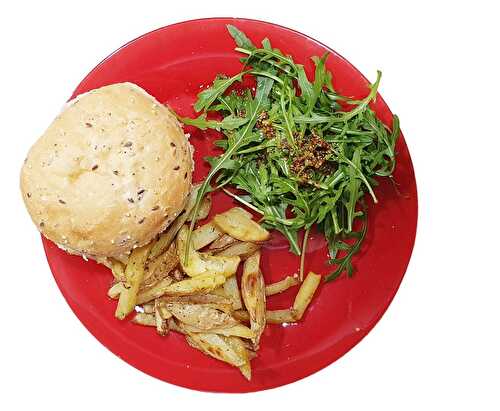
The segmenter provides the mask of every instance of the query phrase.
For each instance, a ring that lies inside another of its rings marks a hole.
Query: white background
[[[0,345],[0,409],[5,410],[29,409],[72,410],[111,409],[235,409],[308,409],[318,406],[341,410],[500,409],[500,341],[498,334],[500,309],[499,228],[499,182],[500,116],[499,15],[488,2],[372,2],[212,1],[150,2],[142,0],[132,2],[88,1],[71,2],[4,2],[0,14],[1,147],[2,219],[0,288],[3,305]],[[85,74],[114,49],[143,33],[181,20],[211,16],[240,16],[268,20],[302,31],[334,48],[372,79],[377,67],[384,71],[381,92],[393,111],[398,113],[413,157],[419,188],[420,212],[416,247],[403,284],[387,313],[366,339],[335,364],[304,380],[285,387],[250,395],[218,395],[194,392],[163,383],[137,371],[110,353],[85,330],[65,303],[50,274],[37,233],[23,207],[18,189],[18,174],[27,149],[44,130]]]

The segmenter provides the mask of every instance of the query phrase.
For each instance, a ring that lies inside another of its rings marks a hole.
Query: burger
[[[47,238],[69,253],[92,259],[109,266],[111,259],[125,260],[132,250],[147,244],[165,230],[184,208],[191,189],[193,165],[192,148],[175,115],[139,86],[131,83],[120,83],[99,88],[81,95],[70,101],[29,151],[22,168],[20,182],[23,198],[28,211],[38,230]]]

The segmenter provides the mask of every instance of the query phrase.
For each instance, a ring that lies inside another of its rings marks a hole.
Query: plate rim
[[[418,229],[419,212],[418,187],[415,171],[409,148],[402,132],[401,137],[408,150],[410,173],[415,185],[415,224],[411,234],[411,247],[408,258],[392,294],[386,303],[385,307],[373,316],[369,326],[358,333],[358,338],[354,344],[348,344],[348,348],[339,350],[340,355],[324,355],[332,346],[325,347],[320,353],[315,353],[315,357],[321,354],[326,358],[315,362],[315,367],[310,367],[297,373],[286,381],[275,384],[268,384],[264,387],[241,386],[236,390],[228,390],[223,388],[216,390],[208,390],[196,382],[190,384],[176,381],[175,377],[167,379],[146,371],[146,367],[142,367],[128,356],[123,356],[103,342],[102,333],[98,337],[95,329],[91,329],[78,313],[72,297],[65,292],[65,288],[56,275],[48,255],[47,240],[41,236],[45,254],[53,277],[61,293],[74,314],[80,322],[100,344],[130,366],[149,376],[170,384],[198,391],[222,393],[240,393],[257,392],[282,387],[312,375],[324,369],[343,357],[359,344],[378,323],[390,306],[396,295],[406,274],[413,255]],[[156,28],[136,37],[114,50],[93,67],[80,81],[73,91],[69,100],[75,97],[77,90],[93,76],[110,59],[116,54],[137,42],[156,33],[173,27],[210,21],[215,22],[219,21],[225,24],[241,21],[268,25],[299,36],[327,50],[345,63],[361,79],[369,85],[369,80],[349,61],[342,55],[324,43],[312,37],[297,30],[278,24],[264,20],[241,17],[205,17],[181,21]],[[391,114],[393,113],[379,92],[377,97],[387,108]]]

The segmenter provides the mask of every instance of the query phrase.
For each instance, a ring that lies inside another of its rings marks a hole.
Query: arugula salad
[[[218,75],[211,86],[200,93],[194,108],[199,114],[197,118],[179,118],[183,123],[203,129],[217,129],[224,137],[215,144],[224,151],[221,155],[205,159],[210,163],[211,170],[199,189],[194,209],[195,216],[204,196],[211,191],[221,189],[261,216],[261,223],[266,228],[278,230],[287,238],[292,253],[301,256],[300,276],[303,277],[305,252],[310,231],[314,228],[324,235],[328,243],[331,272],[323,278],[327,281],[332,281],[345,273],[350,278],[354,272],[352,258],[359,250],[368,230],[365,197],[377,204],[375,189],[378,178],[391,178],[396,164],[395,144],[400,133],[398,116],[393,116],[391,129],[379,120],[370,105],[376,98],[382,72],[377,72],[376,81],[368,87],[366,98],[357,100],[338,94],[332,84],[332,73],[325,68],[329,53],[311,58],[315,66],[314,79],[309,79],[303,66],[271,45],[268,39],[263,40],[260,47],[255,45],[236,26],[226,26],[237,46],[235,50],[241,53],[242,70],[234,76]],[[248,76],[254,77],[256,86],[254,90],[230,91],[232,87]],[[192,220],[190,234],[195,226]]]

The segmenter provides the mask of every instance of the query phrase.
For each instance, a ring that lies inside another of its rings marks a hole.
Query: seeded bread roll
[[[32,219],[42,234],[69,252],[101,260],[106,257],[119,257],[134,248],[147,243],[166,228],[183,208],[190,190],[193,166],[192,149],[176,117],[164,106],[138,86],[131,83],[119,83],[93,90],[78,97],[70,102],[30,150],[21,171],[21,188],[24,200]]]

